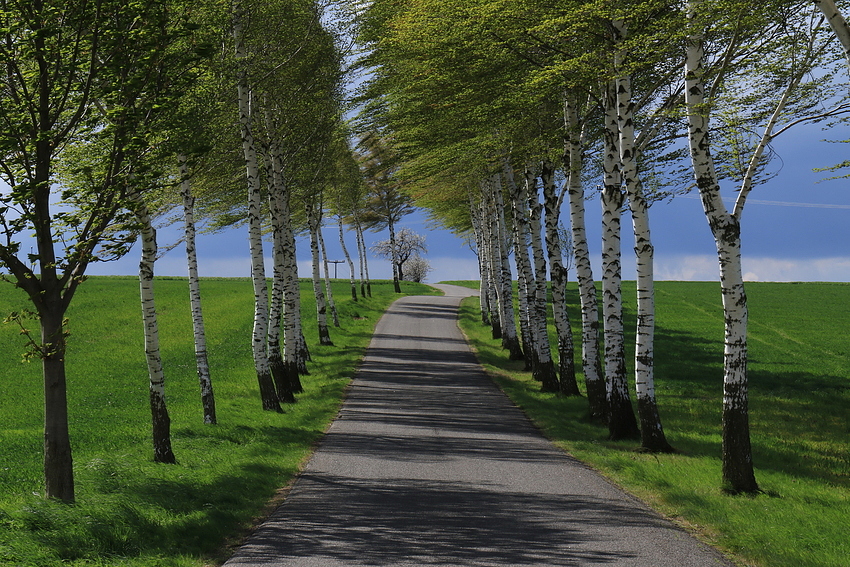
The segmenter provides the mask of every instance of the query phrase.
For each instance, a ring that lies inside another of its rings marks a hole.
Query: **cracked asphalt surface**
[[[703,544],[550,443],[484,374],[457,327],[457,305],[472,289],[437,284],[447,295],[399,298],[378,323],[372,342],[340,413],[282,505],[256,531],[225,565],[232,567],[276,566],[323,567],[346,566],[464,566],[589,565],[671,567],[732,566],[718,552]]]

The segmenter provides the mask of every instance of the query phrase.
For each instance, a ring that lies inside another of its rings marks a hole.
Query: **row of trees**
[[[151,279],[157,253],[155,219],[180,206],[185,222],[199,373],[206,422],[216,421],[193,255],[195,217],[206,218],[212,229],[238,224],[249,228],[255,301],[253,353],[263,408],[272,412],[295,400],[310,355],[302,335],[294,241],[295,232],[309,232],[321,342],[331,343],[327,313],[334,303],[318,276],[324,254],[321,227],[329,213],[354,230],[360,262],[360,296],[370,293],[363,230],[387,228],[396,289],[404,271],[395,226],[416,201],[446,227],[472,237],[481,262],[482,314],[513,358],[526,358],[545,390],[578,394],[570,322],[565,306],[564,243],[569,239],[580,288],[582,372],[592,415],[608,424],[613,439],[640,435],[645,449],[669,451],[657,411],[652,371],[653,301],[649,205],[660,197],[696,184],[717,246],[726,323],[723,429],[723,478],[732,491],[757,491],[749,448],[746,378],[746,302],[740,270],[740,221],[747,195],[768,173],[769,141],[799,122],[828,120],[843,114],[846,88],[835,79],[850,47],[850,32],[833,2],[690,0],[685,6],[653,0],[606,3],[487,0],[431,0],[348,2],[371,77],[364,89],[362,119],[356,134],[344,124],[344,35],[324,24],[324,7],[311,0],[217,1],[3,0],[0,46],[0,174],[9,188],[0,194],[0,263],[31,300],[42,336],[29,338],[32,354],[42,360],[45,398],[45,476],[47,497],[74,500],[65,382],[66,311],[90,263],[124,255],[135,240],[143,241],[140,272],[156,461],[173,462]],[[620,218],[625,205],[631,210],[638,262],[638,319],[635,383],[638,417],[633,414],[625,368],[620,282]],[[602,327],[584,227],[585,187],[597,183],[605,210]],[[544,329],[548,286],[557,335],[558,367]],[[263,263],[264,232],[269,234],[275,260],[270,298]],[[737,205],[729,212],[720,196],[721,185],[737,186]],[[511,250],[520,284],[520,314],[513,311]],[[35,233],[36,251],[26,255],[20,242]],[[682,174],[682,156],[690,156],[691,181]],[[562,229],[561,205],[569,209],[570,231]],[[357,298],[353,260],[346,253]]]
[[[845,56],[850,35],[837,7],[829,1],[645,0],[609,2],[517,0],[377,0],[353,4],[368,82],[362,89],[363,120],[388,140],[400,158],[394,175],[447,228],[474,235],[480,262],[482,318],[502,340],[511,358],[526,357],[543,390],[577,395],[569,319],[565,307],[564,241],[570,240],[580,294],[582,367],[591,416],[608,424],[611,439],[639,437],[644,450],[670,451],[657,409],[653,372],[653,247],[648,216],[652,202],[696,189],[716,244],[725,321],[722,439],[723,483],[732,492],[757,492],[750,447],[747,383],[747,303],[741,268],[741,226],[743,210],[751,190],[770,176],[770,142],[796,124],[839,120],[848,110]],[[631,215],[637,271],[637,321],[633,383],[638,415],[634,415],[626,371],[621,288],[621,217],[626,207]],[[598,297],[589,257],[584,218],[589,186],[595,186],[603,208],[602,298]],[[556,370],[545,326],[548,272],[559,362]],[[514,310],[508,252],[512,251],[519,285],[519,325]],[[560,228],[562,205],[569,210],[569,239]],[[720,190],[735,191],[735,206],[729,210]]]
[[[136,240],[141,241],[140,286],[149,374],[154,456],[157,462],[174,463],[165,395],[165,371],[160,360],[153,278],[158,249],[156,226],[176,213],[184,222],[198,372],[205,423],[216,423],[213,383],[207,363],[195,248],[196,219],[205,219],[210,230],[241,224],[249,230],[255,302],[252,349],[263,410],[275,411],[294,401],[310,355],[303,337],[295,251],[295,233],[310,233],[321,342],[331,344],[327,309],[335,319],[321,228],[327,214],[335,215],[351,272],[352,296],[357,301],[354,262],[344,247],[345,225],[355,230],[360,268],[360,297],[370,295],[364,230],[391,228],[411,209],[410,199],[386,182],[389,163],[382,165],[378,148],[367,133],[355,138],[343,120],[344,37],[325,21],[325,6],[311,0],[221,0],[199,3],[180,0],[3,0],[0,51],[0,175],[8,187],[0,192],[0,265],[9,275],[2,276],[27,293],[33,309],[12,316],[21,323],[27,314],[38,319],[41,336],[28,335],[30,355],[42,361],[45,399],[44,464],[46,497],[73,501],[74,485],[66,395],[66,312],[90,264],[125,255]],[[270,295],[263,258],[264,239],[271,241],[274,262]],[[35,233],[36,248],[27,255],[21,242]],[[319,278],[320,263],[325,262],[325,283]]]

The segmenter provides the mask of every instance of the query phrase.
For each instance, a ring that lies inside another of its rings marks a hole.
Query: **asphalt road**
[[[369,350],[339,416],[281,506],[225,564],[231,567],[264,566],[332,567],[337,566],[459,566],[590,565],[672,567],[732,565],[719,555],[548,442],[493,384],[477,364],[456,324],[458,302],[472,290],[437,284],[447,295],[405,297],[395,302],[379,322]]]

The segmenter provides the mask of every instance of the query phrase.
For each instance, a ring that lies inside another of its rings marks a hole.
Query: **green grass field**
[[[42,391],[39,362],[23,363],[24,340],[12,324],[0,325],[0,564],[20,566],[195,566],[220,563],[278,491],[292,477],[336,413],[345,390],[381,314],[395,297],[391,282],[372,282],[373,297],[352,302],[347,281],[334,284],[342,328],[330,328],[334,346],[318,346],[311,284],[302,281],[305,332],[313,358],[310,375],[302,378],[306,391],[281,414],[262,412],[250,350],[253,292],[248,279],[206,279],[202,281],[209,354],[219,425],[204,425],[194,361],[187,281],[179,278],[157,278],[156,289],[166,387],[177,465],[158,465],[152,462],[147,368],[145,364],[137,279],[130,277],[94,277],[81,286],[69,312],[71,334],[67,362],[71,434],[73,446],[77,501],[74,505],[45,501],[42,495]],[[0,310],[4,313],[27,306],[24,294],[6,283],[0,287]],[[404,293],[434,293],[429,287],[404,281]]]
[[[729,552],[743,565],[802,567],[850,566],[850,339],[850,284],[826,283],[787,284],[754,282],[747,285],[750,309],[749,348],[751,430],[757,481],[764,493],[755,497],[727,496],[720,488],[720,424],[722,381],[723,320],[718,283],[657,282],[656,380],[659,406],[668,441],[681,452],[675,455],[653,455],[637,452],[635,442],[607,442],[607,428],[585,422],[587,400],[562,398],[538,392],[539,387],[519,363],[510,363],[480,321],[476,299],[465,300],[460,322],[482,361],[503,388],[555,442],[669,516]],[[628,328],[634,328],[634,282],[623,285]],[[580,318],[575,287],[569,297],[574,330]]]
[[[314,360],[304,381],[306,391],[284,414],[262,413],[250,353],[252,294],[249,280],[206,279],[202,286],[219,426],[203,426],[192,344],[186,280],[159,278],[156,285],[176,466],[152,463],[147,387],[136,278],[92,278],[83,285],[70,310],[69,388],[78,503],[70,506],[42,498],[40,364],[20,362],[24,342],[13,325],[0,325],[0,564],[20,566],[197,566],[218,564],[291,478],[332,419],[380,314],[395,297],[390,282],[375,283],[373,299],[351,303],[347,282],[334,283],[343,329],[331,329],[334,347],[318,347],[309,284],[302,283],[306,329]],[[850,344],[844,333],[850,324],[850,284],[748,284],[751,310],[750,339],[751,417],[756,476],[765,493],[755,497],[728,497],[720,488],[719,436],[723,321],[717,283],[657,283],[656,374],[660,409],[668,438],[681,453],[657,456],[638,453],[634,443],[606,441],[606,428],[585,421],[586,401],[541,394],[520,363],[511,363],[480,322],[475,299],[464,302],[460,323],[499,384],[558,444],[700,536],[728,551],[742,566],[847,566],[850,552],[847,535],[850,516]],[[0,309],[4,312],[27,305],[22,293],[7,285],[0,287]],[[633,283],[624,286],[628,327],[634,327]],[[573,288],[568,299],[577,331],[577,296]],[[431,288],[405,283],[405,293],[420,293]]]

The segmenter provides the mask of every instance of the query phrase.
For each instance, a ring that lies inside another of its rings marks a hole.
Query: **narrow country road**
[[[459,566],[590,565],[674,567],[731,565],[715,551],[703,545],[550,444],[490,381],[476,362],[456,324],[458,303],[473,291],[450,285],[437,285],[447,296],[413,296],[397,300],[377,325],[375,335],[340,414],[284,502],[225,565],[232,567],[265,566],[331,567],[336,566]]]

